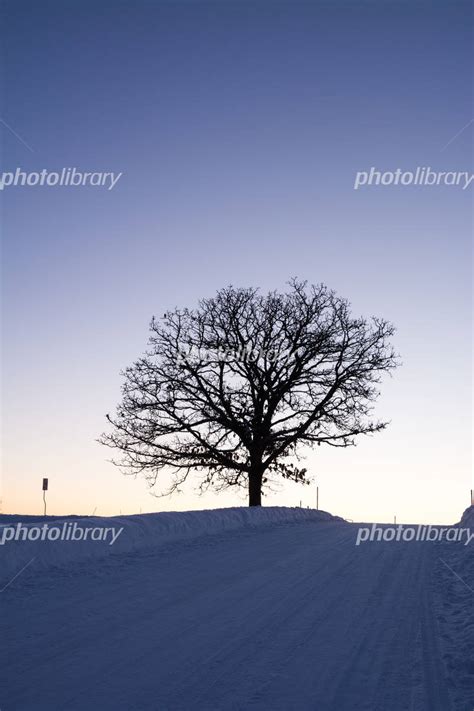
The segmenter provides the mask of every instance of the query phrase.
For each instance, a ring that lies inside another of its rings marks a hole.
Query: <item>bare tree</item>
[[[377,398],[381,375],[397,366],[397,359],[389,342],[395,328],[383,319],[354,318],[347,302],[323,285],[310,286],[305,282],[291,280],[288,292],[262,295],[255,288],[223,288],[212,298],[200,301],[198,308],[169,311],[159,320],[152,318],[148,352],[124,372],[123,398],[114,417],[107,416],[113,430],[99,441],[123,453],[118,462],[129,473],[143,472],[152,487],[156,484],[159,471],[170,467],[174,480],[167,494],[178,489],[191,472],[201,472],[201,489],[211,486],[218,490],[233,486],[248,487],[249,506],[260,506],[262,489],[279,476],[307,483],[307,471],[297,466],[304,445],[311,447],[324,443],[338,448],[353,445],[356,435],[376,433],[388,424],[372,420],[373,401]]]

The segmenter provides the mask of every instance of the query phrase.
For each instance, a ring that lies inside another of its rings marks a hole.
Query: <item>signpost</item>
[[[44,512],[44,516],[46,516],[46,492],[48,489],[48,478],[43,478],[42,488],[43,492]]]

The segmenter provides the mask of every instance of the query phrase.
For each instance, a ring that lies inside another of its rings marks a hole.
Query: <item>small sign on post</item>
[[[46,492],[48,489],[48,478],[43,478],[42,490],[43,490],[44,513],[44,516],[46,516]]]

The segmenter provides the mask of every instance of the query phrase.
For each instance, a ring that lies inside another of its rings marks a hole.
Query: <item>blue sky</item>
[[[377,413],[393,422],[387,431],[347,451],[320,448],[307,459],[320,484],[322,505],[334,513],[365,520],[453,521],[467,504],[471,482],[472,191],[453,187],[373,187],[353,191],[354,173],[375,166],[382,169],[472,170],[472,43],[470,4],[462,2],[136,2],[55,2],[5,2],[1,115],[2,170],[59,170],[63,167],[124,173],[115,188],[15,187],[2,190],[3,302],[3,511],[31,513],[41,510],[41,477],[50,475],[50,513],[115,513],[241,504],[234,494],[198,498],[192,488],[180,497],[152,499],[143,482],[125,478],[107,461],[110,454],[95,442],[120,396],[120,371],[145,349],[149,318],[175,306],[191,305],[228,283],[281,289],[292,275],[324,282],[352,301],[355,313],[383,315],[399,327],[395,343],[404,364],[384,386]],[[286,484],[266,504],[313,504],[314,490]]]

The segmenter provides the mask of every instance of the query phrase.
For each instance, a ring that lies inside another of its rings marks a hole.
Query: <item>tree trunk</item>
[[[258,470],[251,471],[249,473],[249,506],[261,506],[261,498],[262,476],[262,472]]]

